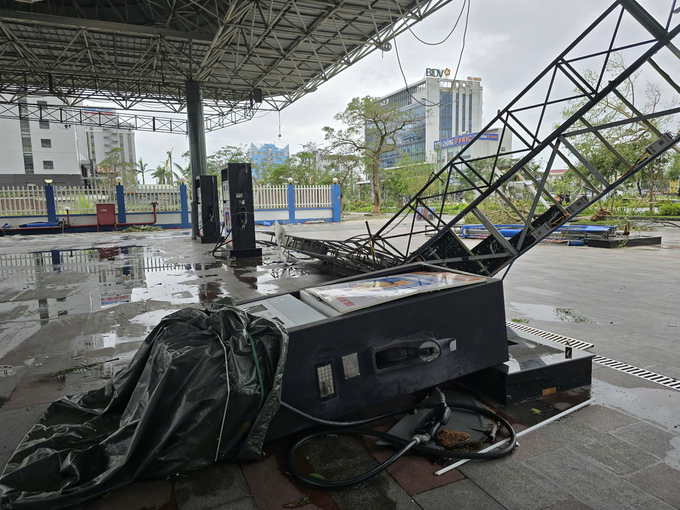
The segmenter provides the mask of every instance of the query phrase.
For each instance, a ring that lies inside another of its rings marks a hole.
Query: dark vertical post
[[[334,222],[341,222],[341,184],[332,184],[331,187],[331,192],[332,214],[333,215],[332,220]]]
[[[187,184],[183,183],[179,185],[180,193],[181,219],[181,228],[186,228],[190,226],[189,217],[188,199],[187,190]]]
[[[45,193],[46,205],[48,220],[48,222],[53,223],[57,222],[56,205],[55,195],[54,188],[51,183],[47,183],[44,189]]]
[[[293,184],[288,184],[287,191],[287,195],[289,218],[289,223],[292,224],[296,223],[295,214],[295,189]]]
[[[186,81],[186,88],[187,112],[187,126],[189,137],[192,199],[191,214],[192,239],[196,239],[198,234],[198,194],[196,188],[196,179],[201,175],[207,175],[207,161],[202,98],[200,84],[193,81]]]
[[[126,217],[125,202],[125,197],[124,188],[122,184],[116,184],[116,195],[118,214],[118,223],[126,223],[127,221]]]

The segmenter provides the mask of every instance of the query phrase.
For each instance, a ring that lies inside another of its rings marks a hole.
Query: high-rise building
[[[123,151],[122,155],[124,160],[129,163],[135,163],[137,160],[136,155],[134,131],[118,121],[115,109],[103,108],[92,108],[88,107],[83,110],[83,116],[97,116],[104,119],[117,119],[110,124],[117,127],[108,127],[106,121],[99,123],[104,125],[95,127],[89,126],[85,127],[85,140],[89,158],[99,163],[107,157],[106,154],[111,150],[115,148],[121,148]]]
[[[27,112],[33,105],[65,107],[59,99],[52,97],[24,97],[19,100],[19,119],[0,119],[0,185],[21,186],[44,185],[46,179],[52,180],[53,185],[87,185],[95,178],[99,162],[106,158],[106,153],[114,147],[123,147],[125,160],[134,163],[136,156],[133,130],[124,128],[88,127],[78,125],[62,124],[48,120],[28,120]],[[82,115],[99,115],[116,116],[115,110],[109,109],[85,108]]]
[[[411,161],[426,161],[433,162],[437,159],[433,142],[469,133],[478,132],[483,125],[482,112],[482,97],[483,89],[480,78],[469,78],[465,80],[453,80],[448,78],[450,70],[427,69],[424,79],[380,98],[382,104],[391,104],[411,113],[415,119],[398,134],[396,149],[383,156],[382,167],[397,167],[405,156]]]
[[[287,145],[283,148],[276,147],[275,144],[262,144],[259,148],[251,143],[250,154],[253,167],[257,169],[268,165],[285,163],[289,156],[289,145]]]

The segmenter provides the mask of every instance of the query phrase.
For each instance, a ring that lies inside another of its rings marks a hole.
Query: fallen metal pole
[[[586,406],[593,402],[593,398],[588,400],[546,420],[524,430],[516,434],[518,438],[561,418]],[[435,475],[439,476],[466,463],[472,459],[463,459],[439,470],[434,473]],[[485,453],[504,445],[510,440],[507,438],[479,451],[478,453]]]

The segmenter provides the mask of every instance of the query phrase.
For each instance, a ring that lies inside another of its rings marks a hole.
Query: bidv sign
[[[443,69],[426,68],[426,77],[434,77],[438,78],[447,77],[449,76],[451,72],[449,68]]]

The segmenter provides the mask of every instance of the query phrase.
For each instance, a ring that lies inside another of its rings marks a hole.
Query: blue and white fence
[[[255,222],[259,224],[267,224],[276,221],[283,224],[302,223],[314,221],[337,222],[341,221],[341,210],[340,185],[322,185],[300,186],[288,185],[271,187],[261,186],[253,188],[254,198]]]
[[[148,223],[153,221],[153,203],[156,203],[156,226],[164,228],[190,228],[190,203],[187,186],[181,183],[178,187],[163,185],[139,186],[128,190],[122,186],[89,188],[77,187],[54,187],[50,185],[43,187],[0,187],[0,226],[5,232],[33,224],[41,224],[48,229],[62,223],[67,225],[64,230],[83,231],[96,227],[96,204],[114,204],[117,223],[123,228],[135,223]],[[290,186],[254,187],[255,221],[260,224],[267,224],[276,221],[286,224],[313,221],[341,221],[340,185],[320,186]]]
[[[51,185],[27,188],[19,187],[0,187],[0,226],[4,233],[23,233],[15,229],[31,229],[24,232],[42,233],[49,231],[80,232],[94,230],[112,230],[112,226],[97,226],[96,208],[98,204],[112,204],[115,209],[117,228],[127,228],[132,224],[145,223],[164,228],[190,228],[187,194],[187,187],[183,184],[178,187],[149,185],[128,189],[119,184],[111,187],[55,187]],[[156,222],[154,223],[153,203],[156,203]]]

